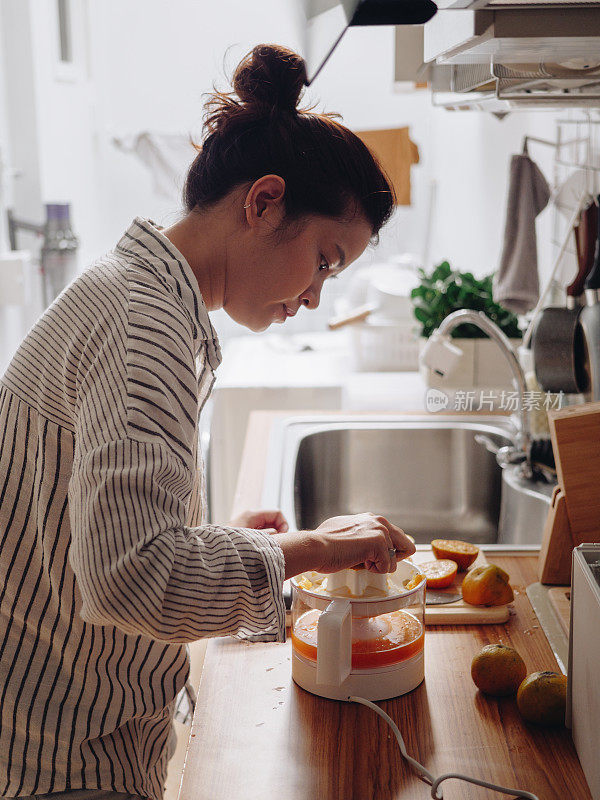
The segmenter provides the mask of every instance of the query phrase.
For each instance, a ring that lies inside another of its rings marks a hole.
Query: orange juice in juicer
[[[402,560],[393,574],[376,574],[363,569],[350,569],[327,575],[311,572],[292,578],[292,677],[297,684],[308,691],[327,698],[344,700],[353,695],[374,701],[394,697],[412,690],[424,680],[424,619],[426,579],[417,566]]]

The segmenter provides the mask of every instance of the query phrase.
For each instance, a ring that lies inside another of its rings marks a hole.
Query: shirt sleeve
[[[133,315],[129,306],[126,346],[120,348],[115,337],[110,359],[100,354],[80,384],[76,421],[74,462],[68,490],[71,528],[70,560],[82,598],[81,617],[91,623],[116,626],[125,632],[174,643],[189,642],[204,637],[228,634],[267,641],[285,641],[285,610],[282,591],[285,563],[282,549],[271,536],[260,531],[219,525],[185,526],[194,480],[198,388],[192,348],[182,346],[185,319],[180,329],[161,327],[159,315],[153,311],[154,336],[148,337],[148,318],[143,320],[146,342],[140,341],[137,309]],[[120,403],[115,403],[114,387],[120,376],[124,385]],[[116,351],[122,350],[122,369],[115,369]]]
[[[184,498],[189,493],[190,477],[181,461],[161,444],[142,443],[122,438],[86,452],[77,462],[69,487],[69,502],[72,525],[71,560],[82,596],[81,617],[90,623],[115,626],[130,634],[140,634],[170,642],[186,642],[215,635],[263,636],[265,640],[284,640],[285,613],[282,596],[284,564],[282,550],[268,534],[248,529],[209,525],[193,528],[184,526],[185,508]]]

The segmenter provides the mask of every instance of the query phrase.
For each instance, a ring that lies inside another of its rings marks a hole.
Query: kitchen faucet
[[[496,447],[493,442],[485,437],[476,438],[494,453],[500,466],[519,463],[522,476],[530,479],[533,474],[531,463],[531,447],[532,439],[529,412],[524,403],[524,394],[527,389],[525,375],[509,339],[483,312],[462,309],[454,312],[445,317],[438,328],[434,331],[420,354],[420,362],[442,377],[451,372],[462,355],[462,351],[451,342],[450,334],[453,329],[464,323],[470,323],[481,329],[497,344],[509,363],[519,395],[519,424],[516,439],[516,446]]]

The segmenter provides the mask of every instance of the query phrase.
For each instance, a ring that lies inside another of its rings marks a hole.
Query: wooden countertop
[[[430,797],[430,789],[405,762],[387,725],[369,708],[315,697],[296,686],[291,679],[291,644],[250,644],[227,637],[209,640],[180,792],[180,800],[309,800],[416,800]],[[529,671],[548,669],[560,671],[524,590],[537,579],[535,556],[502,556],[493,560],[509,572],[515,593],[514,612],[505,625],[427,626],[425,641],[425,681],[411,693],[379,704],[398,723],[409,753],[435,774],[454,771],[538,794],[539,800],[592,800],[568,730],[537,728],[522,721],[513,698],[491,699],[478,692],[469,674],[472,657],[484,644],[498,642],[511,645],[523,655]],[[267,429],[276,415],[257,413],[251,420],[235,503],[237,509],[259,507]],[[444,800],[483,800],[504,796],[471,784],[450,780],[443,783]]]

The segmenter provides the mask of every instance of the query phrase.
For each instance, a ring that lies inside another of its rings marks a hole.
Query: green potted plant
[[[493,277],[489,275],[479,279],[475,278],[472,273],[453,270],[448,261],[442,261],[429,275],[421,268],[418,272],[421,283],[411,291],[414,315],[421,326],[420,335],[423,343],[437,329],[444,318],[454,311],[465,308],[484,312],[505,334],[516,349],[522,340],[517,317],[493,300],[492,289]],[[471,324],[465,324],[455,328],[451,335],[464,353],[456,370],[443,380],[426,369],[422,370],[429,386],[471,388],[512,388],[511,373],[506,360],[497,344],[489,339],[483,331]]]

